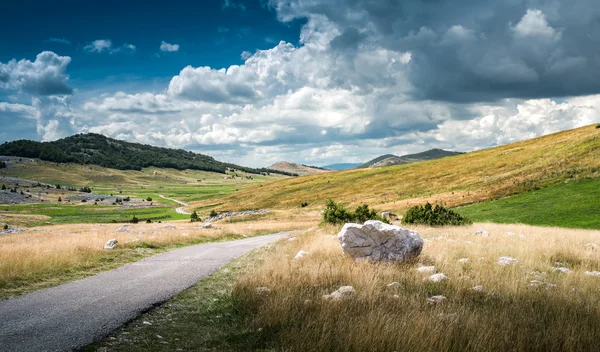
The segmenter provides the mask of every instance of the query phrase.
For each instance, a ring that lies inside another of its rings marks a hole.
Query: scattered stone
[[[205,222],[211,222],[221,220],[225,218],[249,215],[257,215],[267,213],[271,211],[264,209],[261,210],[250,210],[239,212],[230,212],[219,214],[216,216],[205,219]]]
[[[120,232],[131,232],[130,229],[130,225],[124,225],[120,227],[115,231]]]
[[[503,266],[505,266],[518,263],[518,260],[514,258],[507,256],[503,256],[498,258],[498,265]]]
[[[160,339],[163,339],[163,336],[157,334],[156,337]]]
[[[458,260],[458,263],[465,264],[469,262],[469,259],[467,258],[462,258]]]
[[[210,229],[212,228],[212,224],[211,223],[207,223],[205,224],[204,224],[200,226],[199,225],[199,229]]]
[[[440,282],[449,280],[449,277],[442,273],[439,273],[428,276],[427,278],[424,279],[430,282],[438,283]]]
[[[271,289],[267,287],[258,287],[256,288],[255,289],[255,293],[259,295],[269,295],[267,294],[271,293]]]
[[[519,234],[518,237],[522,239],[526,237],[524,234]]]
[[[572,273],[572,271],[566,267],[552,267],[552,270],[555,271],[563,273],[568,274]]]
[[[109,239],[111,240],[107,241],[103,248],[105,249],[103,250],[111,250],[117,247],[118,245],[118,241],[115,239]]]
[[[177,227],[171,224],[169,224],[165,226],[162,228],[171,229],[177,229]]]
[[[357,294],[356,293],[355,289],[351,286],[342,286],[337,290],[328,295],[323,295],[323,299],[326,300],[330,300],[337,301],[349,299],[355,296]]]
[[[504,235],[508,237],[512,237],[516,235],[512,232],[506,232]]]
[[[292,237],[287,240],[290,242],[297,240],[297,238],[296,237]]]
[[[388,220],[392,219],[391,218],[390,212],[382,212],[381,215],[381,217],[386,219]]]
[[[302,259],[305,256],[309,254],[310,253],[303,250],[300,250],[293,259],[296,260]]]
[[[435,295],[437,296],[432,296],[428,298],[427,297],[427,302],[431,304],[441,303],[447,299],[445,296],[441,295]]]
[[[399,299],[401,297],[397,294],[393,294],[395,295],[391,296],[395,299]]]
[[[600,271],[585,271],[584,274],[585,275],[587,276],[600,277]]]
[[[354,258],[359,259],[368,259],[372,261],[384,261],[403,262],[418,256],[421,252],[423,245],[423,241],[418,233],[398,226],[386,224],[380,221],[369,220],[362,225],[351,223],[346,223],[338,235],[338,239],[342,247],[342,251]]]
[[[553,283],[546,282],[539,280],[531,280],[529,285],[527,286],[534,288],[543,287],[546,289],[555,288],[558,286],[555,284],[551,284]]]
[[[186,237],[190,236],[189,235],[188,233],[182,233],[181,236]]]
[[[484,291],[484,287],[482,285],[478,285],[471,288],[471,290],[475,292],[482,292]]]
[[[143,321],[143,324],[146,325],[151,325],[149,326],[153,325],[151,322],[147,321]]]
[[[4,229],[0,230],[0,235],[15,234],[17,234],[25,231],[27,231],[23,228],[18,227],[12,226],[5,230]]]
[[[589,249],[596,249],[600,246],[598,244],[594,243],[589,243],[585,244],[585,247]]]
[[[434,266],[422,266],[422,265],[418,267],[415,270],[421,273],[432,273],[436,271],[436,267]]]
[[[473,233],[473,235],[478,236],[488,237],[489,236],[489,232],[483,229],[479,229]]]
[[[402,286],[403,285],[398,282],[393,282],[389,284],[388,283],[387,287],[393,289],[398,289],[402,287]]]

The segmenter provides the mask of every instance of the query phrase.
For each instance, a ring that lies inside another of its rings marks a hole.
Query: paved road
[[[170,200],[184,206],[180,207],[177,207],[175,212],[186,215],[191,215],[191,213],[184,210],[184,207],[186,207],[189,205],[186,203],[172,198],[168,198],[164,196],[159,194],[159,198],[160,197],[164,199]]]
[[[144,259],[101,274],[0,302],[0,351],[20,352],[35,351],[69,351],[86,345],[102,337],[157,304],[165,301],[182,291],[190,287],[239,255],[274,241],[287,232],[226,242],[209,243],[182,248]]]

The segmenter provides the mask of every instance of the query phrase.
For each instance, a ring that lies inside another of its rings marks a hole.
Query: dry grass
[[[600,330],[600,278],[583,275],[585,271],[600,270],[600,249],[585,247],[589,243],[600,243],[600,231],[571,230],[513,225],[477,224],[473,226],[435,229],[416,228],[426,240],[424,250],[417,262],[405,265],[356,262],[342,255],[338,241],[331,237],[338,228],[329,228],[309,231],[278,247],[266,258],[262,265],[241,277],[234,288],[233,299],[258,331],[257,346],[279,351],[578,351],[597,349]],[[417,264],[434,265],[451,279],[447,283],[430,283],[423,280],[428,274],[416,272]],[[352,285],[357,291],[355,298],[340,302],[325,301],[321,298],[343,285]],[[518,259],[519,263],[503,267],[497,264],[499,256],[510,256]],[[557,285],[553,288],[529,287],[532,279]],[[437,304],[427,303],[427,297],[444,294],[448,300]],[[553,271],[552,266],[565,265],[574,272],[565,274]],[[484,228],[492,234],[488,237],[473,236],[476,228]],[[310,252],[301,261],[292,259],[300,249]],[[267,295],[256,294],[255,288],[264,286],[273,290]],[[386,286],[393,282],[401,282],[402,288],[393,290]],[[483,284],[484,292],[475,292],[470,288]],[[460,258],[469,258],[468,264],[458,263]],[[513,232],[515,236],[504,236],[508,232]]]
[[[269,215],[259,222],[243,221],[214,223],[214,229],[199,229],[200,223],[181,222],[128,224],[123,232],[117,230],[124,224],[93,224],[59,225],[33,228],[18,234],[0,236],[0,298],[58,284],[67,280],[89,275],[121,265],[170,248],[209,241],[232,239],[287,230],[308,228],[305,219],[293,213]],[[104,251],[102,246],[111,238],[116,238],[120,245],[119,249],[111,251]],[[274,220],[278,216],[280,220]]]
[[[332,198],[348,205],[367,203],[379,209],[400,212],[415,204],[421,204],[426,201],[446,203],[450,206],[460,205],[497,198],[511,194],[518,193],[570,179],[599,177],[600,173],[600,160],[597,156],[600,149],[600,131],[592,125],[503,146],[427,162],[370,169],[352,170],[300,177],[260,185],[238,192],[218,201],[220,209],[234,210],[239,209],[266,208],[273,209],[296,208],[306,200],[311,208],[322,207],[326,198]],[[214,200],[192,203],[196,207],[216,204]]]

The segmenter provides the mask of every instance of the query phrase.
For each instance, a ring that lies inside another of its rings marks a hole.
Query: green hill
[[[128,142],[111,138],[98,134],[88,133],[90,134],[79,134],[51,142],[39,142],[27,140],[20,140],[3,143],[0,147],[0,155],[33,158],[38,158],[45,161],[64,163],[91,164],[109,168],[124,170],[141,170],[147,167],[170,168],[181,170],[189,169],[225,173],[229,168],[255,174],[266,173],[273,173],[296,176],[292,173],[264,168],[256,169],[218,161],[209,156],[179,149],[171,149],[142,144]]]
[[[432,160],[450,156],[463,154],[459,152],[448,151],[434,148],[420,153],[398,156],[391,154],[386,154],[371,160],[357,167],[360,168],[378,167],[412,163],[421,161]]]

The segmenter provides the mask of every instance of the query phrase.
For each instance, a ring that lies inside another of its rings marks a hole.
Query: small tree
[[[56,189],[61,189],[61,185],[60,184],[56,184],[55,188],[56,186]]]
[[[216,217],[218,214],[214,209],[212,210],[211,211],[209,215],[211,217]]]
[[[139,221],[139,219],[134,215],[131,220],[130,222],[134,224],[137,224]]]
[[[152,223],[152,220],[151,219],[147,219],[146,222],[147,223]]]
[[[146,200],[150,202],[152,202],[153,199],[151,197],[147,197]]]
[[[9,229],[9,225],[8,224],[4,224],[3,228],[4,230],[8,230]]]
[[[0,161],[0,169],[5,168],[7,167],[6,163],[4,161]]]
[[[59,195],[58,202],[62,202],[62,199]]]
[[[190,216],[190,220],[191,222],[195,222],[200,221],[200,219],[196,211],[194,210]]]
[[[3,184],[1,188],[1,190],[6,190],[7,189],[5,184]]]

